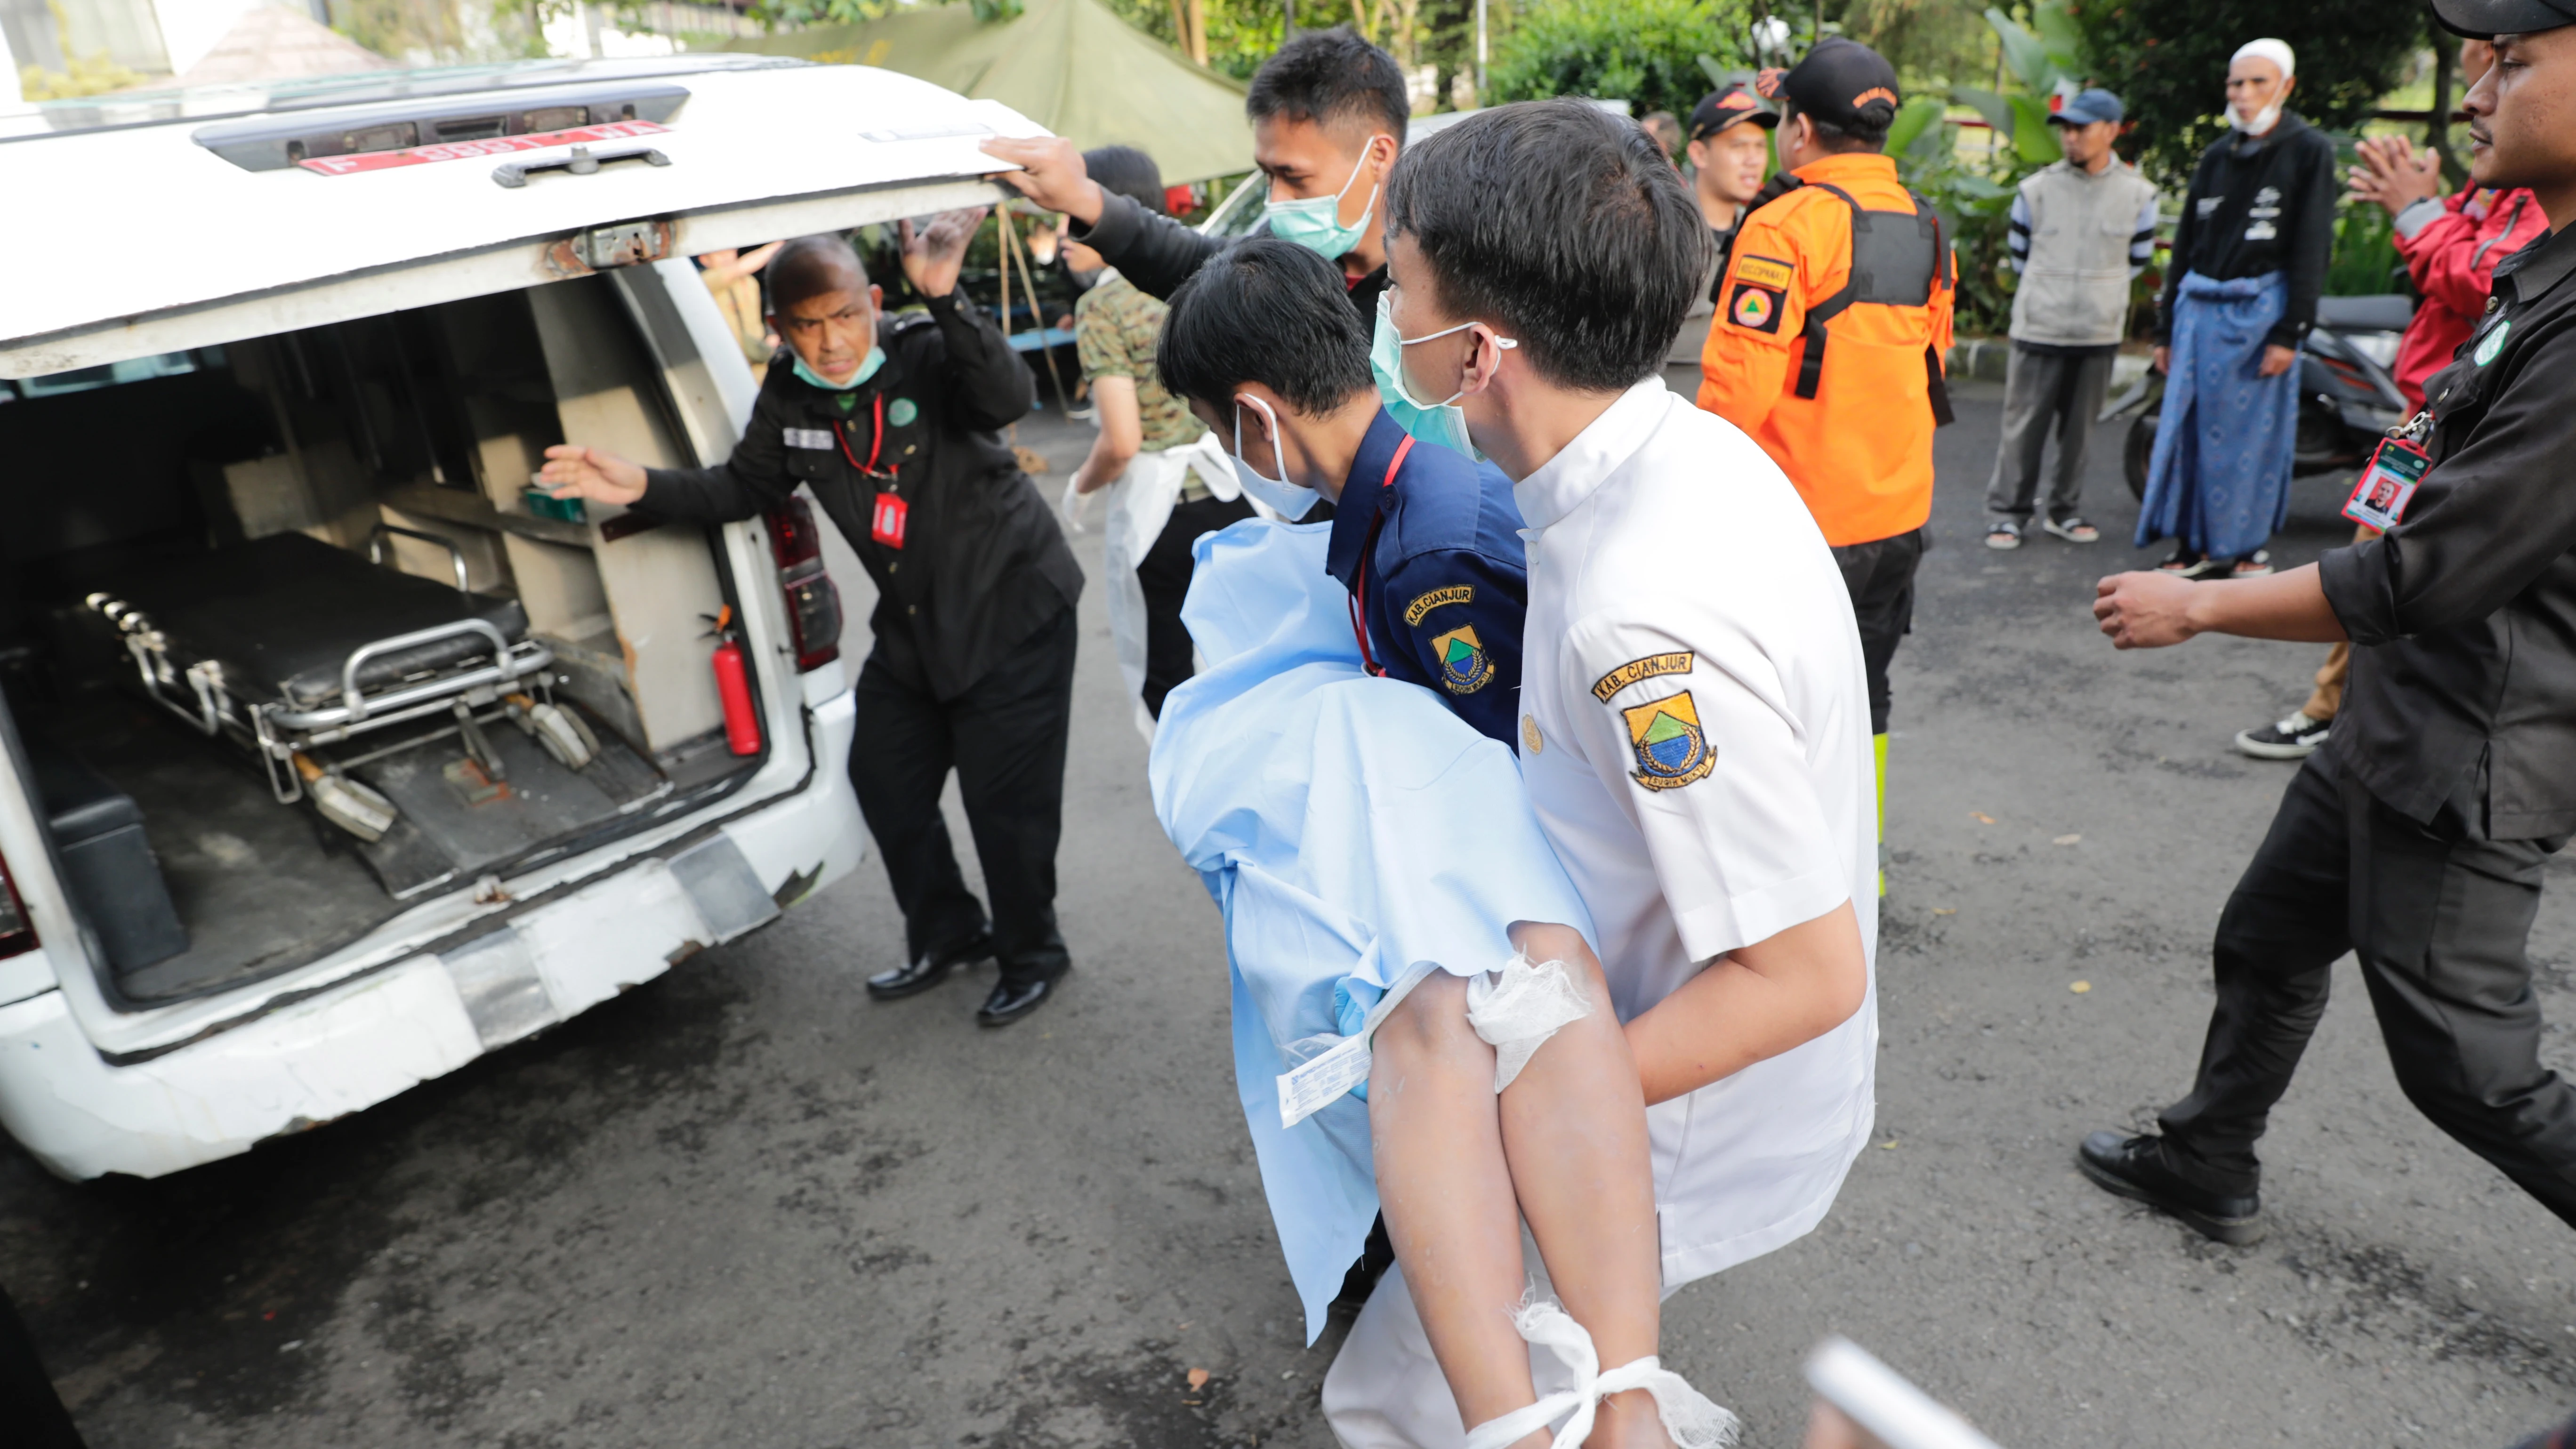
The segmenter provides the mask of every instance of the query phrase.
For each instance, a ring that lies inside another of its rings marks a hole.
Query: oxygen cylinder
[[[726,736],[730,750],[736,756],[757,755],[761,748],[761,732],[747,676],[747,662],[742,647],[728,626],[731,611],[728,605],[719,616],[712,662],[722,706]]]

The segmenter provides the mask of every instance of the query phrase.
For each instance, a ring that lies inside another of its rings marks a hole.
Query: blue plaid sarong
[[[2169,375],[2134,542],[2140,548],[2160,538],[2175,538],[2202,555],[2223,559],[2250,556],[2286,521],[2295,448],[2298,367],[2267,379],[2258,374],[2267,334],[2284,312],[2288,296],[2284,273],[2221,282],[2188,272],[2181,283],[2171,330]]]

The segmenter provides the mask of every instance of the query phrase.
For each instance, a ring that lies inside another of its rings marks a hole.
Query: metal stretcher
[[[528,635],[526,615],[517,601],[470,592],[462,552],[446,539],[385,524],[375,531],[367,558],[291,532],[112,580],[84,601],[114,627],[148,697],[208,737],[227,737],[257,753],[279,802],[296,803],[317,771],[309,752],[393,726],[445,713],[478,761],[494,758],[480,724],[504,718],[514,699],[551,705],[551,651]],[[456,576],[454,588],[380,566],[382,546],[395,534],[435,544],[449,552]]]

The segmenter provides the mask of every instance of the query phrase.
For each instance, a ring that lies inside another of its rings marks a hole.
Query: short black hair
[[[1390,55],[1342,26],[1331,29],[1300,31],[1256,71],[1246,97],[1246,113],[1255,122],[1275,116],[1322,125],[1354,119],[1392,137],[1395,147],[1401,151],[1411,113],[1411,100],[1403,72]]]
[[[1224,409],[1242,383],[1260,382],[1302,414],[1318,414],[1340,407],[1355,394],[1375,390],[1369,357],[1371,337],[1351,305],[1340,270],[1306,247],[1275,238],[1257,236],[1243,239],[1206,261],[1172,296],[1159,341],[1156,368],[1164,386],[1176,395]]]
[[[1087,150],[1083,154],[1087,175],[1104,190],[1127,197],[1153,213],[1168,214],[1164,187],[1157,163],[1144,151],[1130,146],[1112,145]]]
[[[1883,151],[1889,134],[1889,126],[1870,126],[1866,124],[1838,124],[1808,113],[1816,135],[1823,148],[1830,153],[1874,153]],[[1782,128],[1788,126],[1801,112],[1791,98],[1784,94],[1777,98]]]
[[[862,259],[846,237],[836,232],[795,237],[784,244],[766,267],[769,315],[786,316],[790,307],[809,298],[841,288],[846,281],[838,269],[847,268],[847,275],[856,278],[856,288],[863,291],[870,283]]]
[[[1410,236],[1433,273],[1430,281],[1452,315],[1487,320],[1519,341],[1520,355],[1550,382],[1587,392],[1620,390],[1658,371],[1702,282],[1711,244],[1706,221],[1669,158],[1642,128],[1582,100],[1560,99],[1508,104],[1480,112],[1431,136],[1397,162],[1388,184],[1388,237]]]

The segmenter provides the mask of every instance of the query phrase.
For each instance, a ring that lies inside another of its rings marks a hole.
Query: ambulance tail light
[[[35,949],[39,942],[5,861],[0,859],[0,958],[14,956]]]
[[[766,513],[766,520],[786,599],[798,670],[803,673],[839,659],[843,616],[840,596],[824,565],[818,524],[808,500],[792,496]]]

